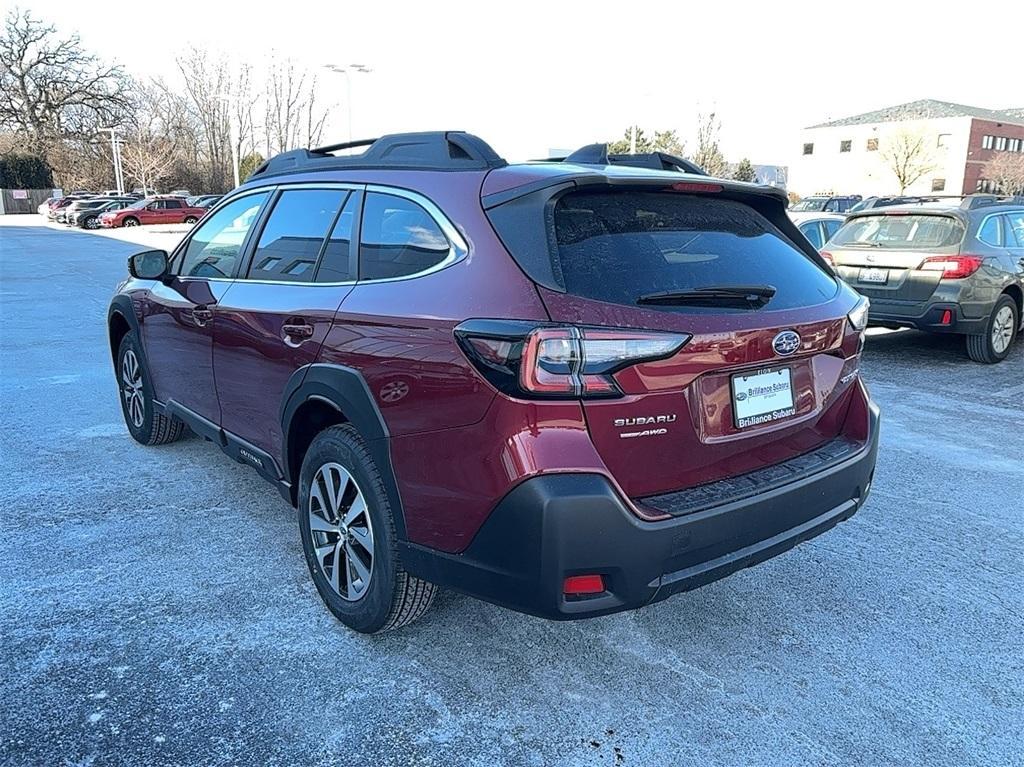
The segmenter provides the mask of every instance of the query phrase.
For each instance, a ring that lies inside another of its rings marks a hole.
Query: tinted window
[[[1015,247],[1024,248],[1024,212],[1016,212],[1007,214],[1006,219],[1010,236],[1015,242],[1012,241],[1008,243],[1008,247]]]
[[[832,220],[825,220],[823,224],[825,231],[825,235],[826,241],[830,240],[833,236],[842,226],[843,222]]]
[[[803,223],[799,228],[800,232],[806,237],[816,249],[820,249],[823,244],[818,224],[817,222]]]
[[[241,248],[247,234],[267,197],[267,192],[242,197],[229,203],[199,225],[186,247],[179,275],[187,276],[210,277],[228,277],[232,275]]]
[[[360,243],[360,279],[369,280],[406,276],[423,271],[443,261],[450,253],[450,244],[435,221],[422,207],[409,199],[373,192],[366,194],[362,223]]]
[[[952,247],[959,244],[965,232],[963,225],[954,217],[929,215],[880,215],[857,217],[847,222],[832,239],[832,245],[838,247],[855,247],[859,246],[894,249],[922,249]]]
[[[836,294],[837,283],[790,242],[769,221],[747,205],[724,199],[657,192],[578,192],[565,195],[556,204],[554,214],[558,268],[568,293],[611,303],[635,305],[639,297],[651,293],[733,285],[769,285],[778,288],[768,307],[773,310],[820,303]],[[702,311],[694,307],[672,307],[677,311]]]
[[[348,193],[343,190],[302,189],[285,191],[277,201],[262,232],[248,274],[249,279],[281,281],[312,281],[320,249]]]
[[[982,242],[997,247],[1002,245],[999,216],[990,216],[985,221],[979,230],[978,237]]]
[[[315,282],[343,282],[356,279],[350,267],[351,249],[350,245],[355,218],[358,213],[359,194],[351,194],[346,203],[332,230],[315,276]]]
[[[183,207],[181,200],[165,200],[162,205],[167,209],[179,209]]]

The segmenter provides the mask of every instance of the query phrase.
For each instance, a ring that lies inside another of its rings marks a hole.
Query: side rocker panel
[[[399,541],[407,540],[404,511],[390,455],[390,433],[362,375],[355,369],[335,364],[313,363],[296,370],[286,386],[282,400],[281,417],[283,445],[291,445],[291,423],[300,406],[312,399],[325,401],[336,408],[359,432],[381,473],[392,510]],[[291,476],[290,462],[286,455],[283,464],[284,481],[297,490],[298,477]]]

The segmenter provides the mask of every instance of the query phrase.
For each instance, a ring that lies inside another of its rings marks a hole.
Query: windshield
[[[804,198],[789,209],[794,212],[823,211],[829,198]]]
[[[951,216],[919,215],[881,215],[865,216],[850,220],[835,234],[829,244],[830,247],[868,247],[907,250],[928,250],[956,246],[963,240],[965,229],[958,219]]]
[[[752,207],[740,202],[714,197],[655,192],[586,192],[569,193],[559,200],[554,211],[558,269],[567,293],[606,302],[635,305],[641,296],[657,293],[756,285],[776,288],[768,307],[773,310],[818,304],[834,296],[838,284]]]

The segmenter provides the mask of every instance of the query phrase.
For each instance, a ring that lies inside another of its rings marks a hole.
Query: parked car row
[[[186,197],[174,194],[163,196],[148,195],[142,196],[136,192],[122,195],[107,190],[102,195],[81,190],[59,198],[51,198],[39,207],[39,212],[52,221],[87,229],[106,227],[133,226],[156,223],[166,224],[193,223],[203,216],[222,196],[206,195]]]
[[[907,327],[934,333],[965,335],[968,356],[979,363],[995,363],[1004,360],[1024,326],[1024,199],[981,194],[961,196],[891,197],[868,198],[845,215],[801,212],[791,207],[790,218],[845,282],[871,300],[869,324],[892,328]],[[825,210],[815,202],[815,210]]]

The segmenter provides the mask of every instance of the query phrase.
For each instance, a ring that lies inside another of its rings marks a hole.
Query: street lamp
[[[351,141],[353,137],[352,124],[353,107],[352,100],[352,96],[351,73],[360,73],[367,74],[373,72],[373,69],[363,64],[350,64],[346,66],[328,63],[323,65],[324,68],[335,73],[344,75],[346,83],[347,91],[348,131],[348,140]]]
[[[123,170],[121,162],[120,149],[120,141],[116,135],[121,129],[117,126],[98,129],[102,132],[109,132],[112,148],[112,152],[115,180],[115,185],[119,194],[124,194],[124,185]]]
[[[214,97],[227,104],[228,117],[229,140],[232,159],[234,186],[237,188],[240,184],[240,170],[236,139],[235,135],[234,122],[231,114],[234,101],[230,94],[214,94]]]

